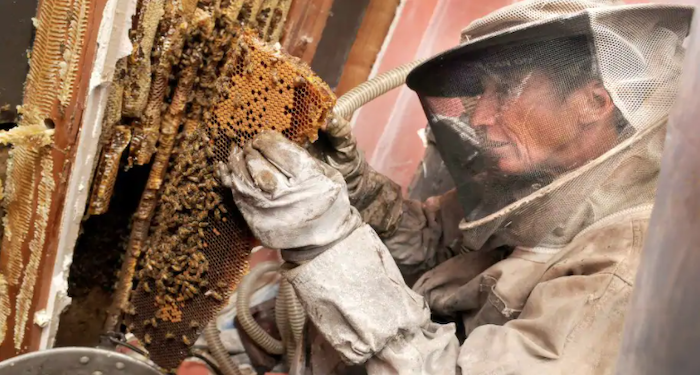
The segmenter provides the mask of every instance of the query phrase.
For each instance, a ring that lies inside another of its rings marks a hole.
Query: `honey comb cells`
[[[212,115],[207,123],[210,136],[215,141],[218,160],[225,161],[228,155],[228,141],[234,142],[242,147],[263,129],[281,132],[287,138],[301,144],[316,139],[318,129],[328,115],[334,103],[334,96],[328,87],[303,64],[291,57],[284,57],[270,46],[260,42],[250,34],[245,34],[241,38],[234,58],[228,70],[230,77],[225,77],[219,82],[221,94],[220,100],[212,111]]]
[[[277,131],[297,143],[304,145],[315,140],[319,128],[327,119],[336,99],[330,88],[301,61],[278,50],[258,39],[259,31],[249,29],[231,41],[222,55],[219,48],[204,48],[201,67],[188,105],[181,119],[183,129],[176,139],[173,154],[162,182],[152,186],[158,193],[157,197],[146,197],[156,206],[148,237],[139,256],[135,287],[128,304],[123,307],[128,329],[144,342],[153,360],[164,369],[174,369],[188,354],[189,346],[196,340],[206,323],[213,318],[228,299],[247,270],[247,258],[253,245],[252,235],[233,203],[230,192],[219,184],[215,171],[218,162],[226,162],[232,145],[243,146],[264,129]],[[192,64],[187,58],[189,41],[179,67],[179,81],[173,97],[177,97],[186,70],[191,72]],[[207,43],[222,44],[216,37],[206,38]],[[210,58],[216,56],[222,61],[211,66]],[[171,112],[177,100],[173,100],[166,114]]]

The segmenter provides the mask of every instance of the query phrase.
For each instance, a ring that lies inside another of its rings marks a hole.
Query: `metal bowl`
[[[29,353],[0,362],[0,375],[137,375],[163,375],[158,370],[148,364],[120,353],[101,349],[85,347],[65,347]]]

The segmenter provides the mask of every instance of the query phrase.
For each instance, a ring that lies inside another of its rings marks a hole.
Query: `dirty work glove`
[[[402,211],[402,204],[401,187],[390,179],[374,170],[366,161],[363,154],[357,149],[357,144],[349,122],[340,118],[333,118],[327,125],[323,132],[330,146],[324,153],[324,161],[341,173],[346,182],[351,204],[360,211],[363,220],[371,226],[381,238],[387,238],[394,234],[398,226]]]
[[[336,242],[345,238],[362,224],[359,213],[350,205],[344,180],[337,171],[312,157],[302,148],[276,132],[261,132],[245,149],[235,148],[231,152],[228,164],[219,163],[220,179],[225,186],[231,188],[235,202],[256,237],[267,247],[287,250],[282,253],[286,260],[294,262],[309,260]]]

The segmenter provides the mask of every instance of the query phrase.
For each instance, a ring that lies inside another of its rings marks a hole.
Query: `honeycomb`
[[[247,271],[246,263],[254,240],[239,212],[235,209],[230,192],[219,184],[215,172],[218,161],[226,161],[232,145],[243,146],[263,129],[275,130],[301,145],[316,140],[318,129],[326,120],[335,101],[332,91],[300,61],[275,49],[257,38],[260,31],[248,30],[234,41],[229,41],[229,49],[218,64],[204,63],[199,73],[199,82],[193,93],[183,130],[158,196],[150,205],[155,211],[135,276],[137,285],[124,309],[128,329],[145,342],[153,360],[164,368],[173,368],[188,355],[189,346],[197,339],[201,330],[223,305]],[[209,62],[218,49],[211,48],[209,55],[205,53],[201,60]],[[221,45],[224,41],[213,38],[214,45]],[[182,77],[173,97],[177,99]],[[155,192],[161,185],[152,186]],[[170,108],[178,101],[173,99]],[[219,65],[218,73],[213,65]],[[185,68],[193,66],[192,61]]]
[[[235,55],[226,68],[226,73],[218,83],[221,94],[219,101],[212,111],[207,121],[209,135],[216,146],[217,160],[223,161],[227,159],[231,141],[242,147],[262,130],[267,129],[280,132],[289,139],[301,144],[310,141],[315,141],[318,129],[325,120],[335,102],[334,95],[330,88],[297,59],[290,56],[284,56],[270,46],[261,42],[250,33],[245,33],[239,41]]]
[[[102,152],[98,169],[95,178],[95,189],[92,190],[89,206],[89,214],[102,214],[108,210],[110,200],[115,183],[122,153],[127,146],[131,138],[131,129],[126,126],[115,126],[111,141]]]

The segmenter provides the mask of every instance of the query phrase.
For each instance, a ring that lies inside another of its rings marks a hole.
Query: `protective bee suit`
[[[625,309],[630,297],[653,202],[668,114],[674,101],[692,9],[681,6],[639,5],[627,6],[601,1],[539,1],[514,3],[471,24],[463,31],[463,44],[422,64],[410,74],[407,83],[420,97],[440,152],[455,182],[455,190],[421,203],[402,199],[399,187],[370,168],[357,150],[348,124],[336,120],[326,131],[335,148],[323,164],[277,134],[263,133],[245,149],[233,151],[228,165],[220,165],[221,179],[232,188],[234,199],[255,234],[266,246],[283,249],[283,258],[298,266],[286,273],[316,329],[346,363],[364,364],[369,374],[612,374],[623,327]],[[423,273],[412,290],[405,284],[402,274]],[[313,373],[332,374],[336,369],[318,364]],[[431,321],[431,315],[449,318],[453,323],[442,324]]]

